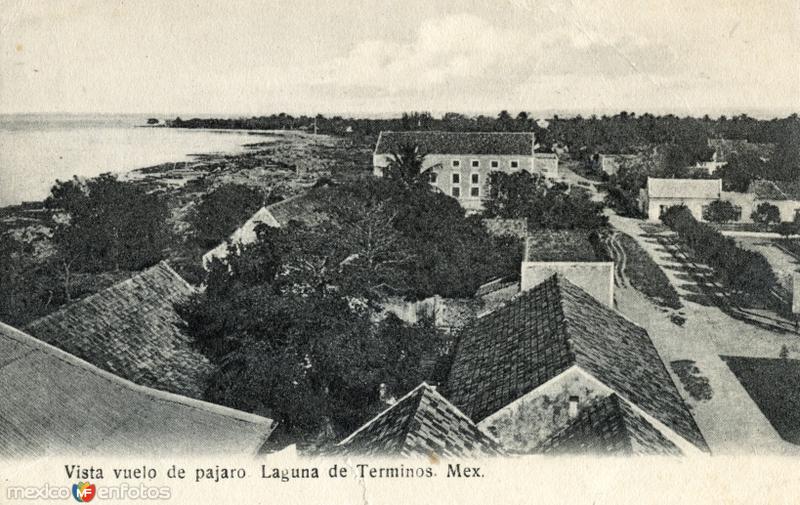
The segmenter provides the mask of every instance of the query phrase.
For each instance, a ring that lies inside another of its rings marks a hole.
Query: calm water
[[[56,179],[65,180],[75,175],[88,177],[107,172],[122,172],[166,162],[189,160],[192,154],[242,151],[245,144],[263,141],[265,137],[241,132],[226,132],[136,127],[146,124],[146,116],[0,115],[0,207],[19,203],[44,199]]]

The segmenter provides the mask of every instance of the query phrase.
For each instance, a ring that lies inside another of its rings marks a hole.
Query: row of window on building
[[[480,175],[474,172],[471,176],[471,184],[473,185],[470,189],[470,197],[481,197],[480,181]],[[460,189],[461,178],[459,173],[451,173],[451,182],[454,186],[451,189],[451,196],[458,198],[461,196],[461,187]],[[438,173],[431,171],[429,175],[431,184],[436,184],[438,180]]]
[[[452,180],[452,184],[460,184],[460,173],[451,173]],[[480,180],[479,174],[475,173],[471,175],[471,184],[479,184]],[[431,171],[430,174],[430,182],[436,183],[438,179],[438,173]]]
[[[519,168],[519,160],[511,160],[509,163],[510,168]],[[490,168],[499,168],[500,162],[497,160],[490,160]],[[481,164],[480,160],[471,160],[471,167],[476,168],[480,168]],[[461,160],[453,159],[452,162],[452,167],[456,168],[461,166]]]

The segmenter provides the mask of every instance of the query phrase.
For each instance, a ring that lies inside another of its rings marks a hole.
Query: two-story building
[[[489,180],[492,172],[512,173],[524,170],[530,173],[537,173],[549,177],[556,177],[558,173],[558,157],[552,153],[536,153],[535,135],[530,132],[452,132],[430,131],[396,132],[385,131],[380,134],[373,156],[374,175],[381,177],[396,152],[404,145],[416,145],[425,156],[423,160],[423,171],[428,171],[431,184],[446,194],[456,198],[466,210],[477,211],[483,209],[483,202],[489,195]]]

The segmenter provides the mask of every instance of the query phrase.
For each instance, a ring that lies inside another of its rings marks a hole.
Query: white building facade
[[[416,145],[424,155],[422,171],[429,171],[430,183],[447,195],[457,199],[464,208],[470,211],[482,210],[484,201],[489,197],[491,174],[497,172],[512,173],[522,171],[537,173],[553,179],[558,176],[558,157],[552,153],[536,153],[535,136],[529,132],[480,132],[472,133],[427,131],[411,132],[387,132],[380,133],[373,156],[373,172],[375,176],[382,177],[395,152],[403,145]]]

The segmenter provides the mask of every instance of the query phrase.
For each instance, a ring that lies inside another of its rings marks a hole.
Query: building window
[[[453,173],[452,176],[452,183],[455,184],[459,184],[460,182],[460,174],[456,173]]]
[[[430,173],[429,171],[429,179],[430,183],[434,183],[434,185],[437,181],[437,175],[439,175],[435,172],[431,171]]]
[[[452,160],[452,166],[455,167],[459,167],[460,165],[460,160]]]
[[[479,197],[480,195],[480,187],[472,187],[470,190],[470,195],[473,197]]]
[[[475,173],[471,174],[471,183],[474,184],[478,184],[479,182],[479,174]]]
[[[471,162],[471,166],[475,168],[480,167],[480,161],[478,160],[472,160]]]
[[[451,188],[451,194],[452,196],[457,198],[460,197],[460,188],[456,186],[455,186]]]
[[[499,161],[495,160],[492,160],[490,163],[491,168],[498,168],[499,166]]]
[[[517,168],[519,167],[519,163],[518,160],[512,160],[510,163],[510,167],[513,168]]]

